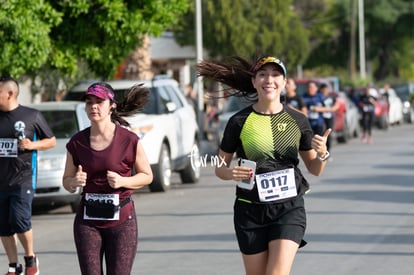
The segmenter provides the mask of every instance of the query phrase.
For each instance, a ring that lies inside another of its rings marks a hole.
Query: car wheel
[[[408,119],[408,123],[413,123],[414,119],[414,112],[413,108],[410,108],[410,114]]]
[[[347,142],[347,138],[346,133],[344,133],[340,136],[338,136],[337,141],[339,143],[345,143]]]
[[[193,145],[190,157],[188,158],[188,162],[185,168],[184,169],[179,171],[180,176],[182,183],[195,183],[199,181],[200,175],[200,169],[201,165],[200,158],[200,152],[199,145],[197,141],[195,141]]]
[[[382,123],[381,121],[382,126],[381,128],[385,130],[387,130],[389,126],[389,121],[388,116],[383,116]]]
[[[356,126],[356,127],[353,133],[353,138],[359,138],[357,137],[361,136],[361,128],[359,122]]]
[[[387,115],[382,115],[379,120],[379,125],[378,125],[380,129],[387,130],[388,128],[388,124],[389,124]]]
[[[170,155],[169,154],[169,150],[166,144],[162,144],[159,157],[158,164],[153,166],[153,182],[149,186],[151,192],[164,192],[170,189],[172,172]]]
[[[346,120],[344,119],[343,125],[342,134],[338,136],[337,141],[339,143],[346,143],[348,140],[349,134],[348,130],[349,130]]]

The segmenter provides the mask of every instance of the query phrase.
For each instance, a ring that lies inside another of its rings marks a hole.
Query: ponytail
[[[142,110],[148,101],[149,97],[149,92],[150,94],[149,88],[144,87],[143,84],[139,84],[133,86],[128,90],[124,99],[120,104],[117,104],[117,107],[112,109],[111,119],[113,122],[118,124],[122,126],[128,127],[131,125],[122,117],[127,117],[135,114]]]

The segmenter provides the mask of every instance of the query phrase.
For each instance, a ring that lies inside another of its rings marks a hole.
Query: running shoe
[[[363,142],[361,143],[366,143],[367,141],[367,137],[365,136],[363,136],[361,140]]]
[[[31,259],[25,263],[31,262],[30,264],[26,264],[25,273],[25,275],[38,275],[40,274],[39,269],[39,261],[37,257],[35,255],[31,261]],[[25,256],[25,260],[27,260],[26,258]]]
[[[4,275],[21,275],[23,272],[23,268],[21,264],[18,264],[17,267],[9,267],[8,272]]]

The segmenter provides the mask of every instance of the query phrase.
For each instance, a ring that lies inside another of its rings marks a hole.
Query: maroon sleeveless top
[[[105,149],[98,151],[91,148],[90,143],[90,127],[83,130],[74,135],[67,144],[66,148],[73,158],[73,164],[77,167],[81,165],[83,171],[87,173],[87,180],[86,185],[83,189],[82,196],[84,198],[85,193],[119,194],[119,201],[121,202],[133,194],[134,190],[125,188],[114,189],[108,184],[107,177],[107,171],[110,170],[115,172],[124,177],[131,176],[136,158],[137,151],[136,151],[139,138],[136,134],[118,125],[116,125],[114,137],[110,145]],[[129,203],[120,209],[120,219],[116,221],[104,221],[88,220],[84,222],[94,223],[97,227],[105,228],[115,226],[124,222],[129,216],[134,205],[133,203]],[[77,215],[83,215],[83,199]]]

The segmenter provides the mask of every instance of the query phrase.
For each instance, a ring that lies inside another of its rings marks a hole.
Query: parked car
[[[388,100],[389,107],[388,116],[388,121],[390,125],[394,125],[402,123],[403,119],[403,105],[402,100],[398,97],[394,89],[389,89],[388,92],[388,96],[384,95],[384,90],[380,90],[380,92],[381,96],[387,100]]]
[[[412,123],[414,120],[414,106],[412,105],[411,98],[413,97],[414,93],[414,83],[404,83],[402,84],[398,84],[392,85],[392,87],[400,98],[403,104],[403,119],[405,122]]]
[[[149,101],[141,112],[125,119],[131,124],[132,131],[136,132],[140,137],[152,169],[154,177],[153,181],[149,187],[151,191],[167,191],[171,186],[171,178],[173,172],[178,172],[180,176],[182,183],[195,183],[199,181],[200,175],[200,168],[199,130],[194,109],[187,101],[183,95],[176,81],[166,76],[158,76],[151,80],[119,80],[107,81],[113,88],[115,92],[115,98],[117,102],[121,102],[126,91],[134,85],[142,83],[150,89],[150,94]],[[94,81],[85,81],[77,84],[68,91],[65,100],[79,100],[83,94]]]
[[[334,134],[336,138],[339,143],[346,143],[350,139],[359,136],[361,131],[360,124],[360,115],[358,107],[354,103],[344,92],[337,92],[337,100],[341,100],[340,109],[344,109],[337,111],[335,117]]]
[[[38,151],[38,173],[36,191],[34,196],[33,205],[37,206],[66,204],[70,204],[72,211],[75,212],[79,204],[81,189],[78,189],[75,193],[71,193],[65,190],[62,183],[62,178],[64,171],[66,156],[66,144],[72,135],[81,130],[89,126],[90,122],[85,111],[84,103],[76,102],[43,102],[43,103],[30,105],[30,107],[40,110],[51,128],[57,140],[56,146],[48,150],[42,151]]]
[[[389,126],[389,105],[387,101],[381,98],[377,98],[377,104],[375,105],[374,124],[380,129],[386,130]]]

